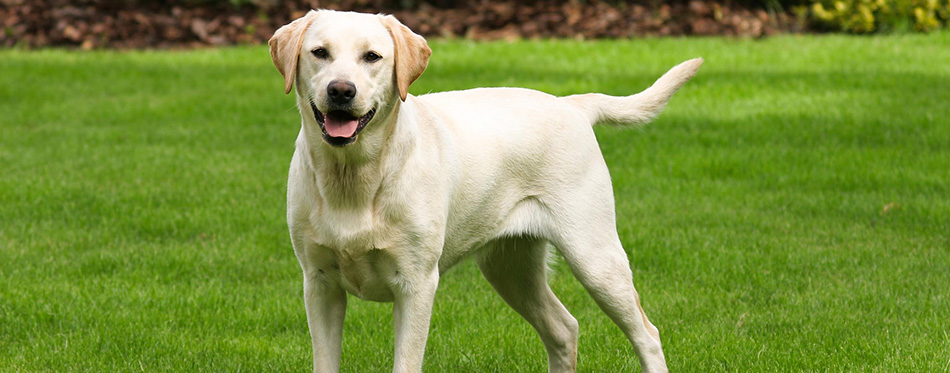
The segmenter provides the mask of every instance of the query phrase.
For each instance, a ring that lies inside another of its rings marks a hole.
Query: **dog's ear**
[[[391,15],[382,16],[382,22],[386,27],[391,35],[395,46],[395,78],[401,101],[406,101],[409,86],[422,75],[427,65],[432,52],[424,38],[413,32]]]
[[[304,33],[320,13],[312,10],[304,16],[295,20],[288,24],[279,28],[269,40],[270,53],[273,63],[284,78],[285,84],[285,94],[290,93],[295,79],[297,64]]]

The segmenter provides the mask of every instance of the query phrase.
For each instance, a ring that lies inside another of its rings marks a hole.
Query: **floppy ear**
[[[382,16],[382,22],[388,30],[394,42],[395,48],[395,77],[401,101],[406,101],[409,86],[422,75],[428,63],[429,58],[432,52],[424,38],[416,34],[391,15]]]
[[[303,39],[303,34],[310,25],[317,17],[319,13],[312,10],[304,16],[295,20],[288,24],[279,28],[269,40],[270,53],[273,63],[284,78],[285,84],[285,94],[290,93],[295,78],[297,63]]]

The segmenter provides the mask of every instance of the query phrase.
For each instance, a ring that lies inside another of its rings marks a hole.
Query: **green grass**
[[[485,86],[527,86],[559,95],[593,91],[620,94],[639,92],[674,64],[699,55],[707,58],[702,70],[676,95],[661,118],[643,129],[597,128],[597,133],[613,176],[621,237],[628,250],[645,309],[661,331],[667,359],[673,371],[870,371],[945,372],[950,370],[950,62],[950,33],[875,37],[783,36],[758,41],[725,39],[654,39],[598,42],[546,41],[509,43],[432,42],[435,53],[426,74],[412,87],[415,93]],[[0,51],[0,371],[306,371],[311,363],[299,272],[284,223],[286,173],[300,121],[291,97],[282,95],[282,83],[264,47],[177,52]],[[539,372],[545,369],[544,349],[532,330],[494,294],[472,263],[464,263],[443,277],[435,308],[424,368],[432,372]],[[551,286],[581,323],[579,367],[582,371],[627,371],[639,369],[631,347],[559,261],[553,264]],[[344,372],[387,371],[392,362],[391,306],[352,299],[344,335]]]

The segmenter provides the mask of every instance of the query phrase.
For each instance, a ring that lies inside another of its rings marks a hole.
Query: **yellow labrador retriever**
[[[289,94],[294,84],[302,122],[289,172],[287,214],[292,243],[303,272],[304,296],[313,350],[314,372],[338,372],[347,292],[365,300],[394,302],[395,372],[420,372],[434,297],[441,275],[465,257],[474,257],[483,274],[503,299],[536,329],[546,349],[550,372],[573,372],[576,366],[578,323],[553,294],[546,281],[547,244],[554,245],[603,311],[618,325],[634,347],[644,372],[665,372],[667,368],[657,329],[647,319],[632,281],[628,260],[617,234],[611,180],[591,126],[598,123],[631,124],[646,122],[658,115],[675,91],[695,74],[703,60],[695,59],[676,66],[645,91],[625,98],[595,94],[555,97],[532,89],[492,88],[412,96],[406,90],[425,71],[431,51],[425,40],[391,16],[315,10],[279,29],[269,41],[270,53]]]

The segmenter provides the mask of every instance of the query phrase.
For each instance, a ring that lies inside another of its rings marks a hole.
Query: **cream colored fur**
[[[347,292],[366,300],[394,302],[395,372],[420,372],[434,297],[440,276],[465,257],[474,257],[485,276],[502,297],[538,331],[547,352],[549,372],[572,372],[576,368],[578,324],[548,288],[545,271],[546,245],[553,244],[604,312],[620,327],[634,347],[645,373],[668,371],[657,331],[641,309],[628,261],[617,234],[611,180],[591,126],[598,123],[639,124],[656,117],[676,90],[695,74],[703,60],[694,59],[674,67],[647,90],[625,98],[588,94],[560,98],[528,89],[488,88],[414,96],[407,93],[409,85],[424,72],[431,52],[424,40],[390,16],[324,11],[314,11],[278,30],[270,42],[271,54],[289,92],[294,83],[302,121],[288,180],[287,218],[294,249],[303,271],[304,297],[312,341],[315,372],[338,372]],[[357,91],[347,108],[357,117],[375,109],[375,115],[350,145],[329,145],[313,108],[324,114],[334,107],[328,95],[328,84],[341,79],[352,83]],[[370,51],[382,58],[374,61]]]

